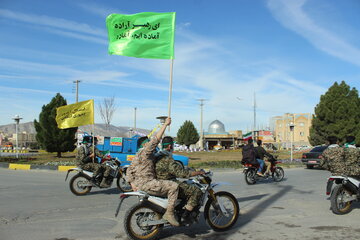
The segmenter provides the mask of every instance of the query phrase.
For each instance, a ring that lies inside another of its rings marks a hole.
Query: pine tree
[[[58,92],[50,103],[42,106],[42,111],[39,115],[39,123],[35,118],[34,123],[37,134],[36,135],[36,139],[42,149],[44,149],[49,152],[57,152],[57,157],[61,157],[61,152],[74,151],[75,147],[76,140],[75,135],[77,131],[77,128],[61,129],[58,128],[55,118],[56,118],[56,108],[62,106],[67,105],[66,101]]]
[[[354,88],[351,89],[343,80],[339,85],[336,81],[325,94],[320,97],[320,101],[315,108],[315,114],[312,121],[312,126],[310,129],[310,144],[315,145],[324,144],[328,136],[337,136],[341,142],[348,135],[354,135],[359,143],[360,141],[360,101],[358,91]]]
[[[194,125],[191,121],[188,120],[184,122],[184,123],[180,128],[177,133],[177,141],[179,144],[183,144],[187,146],[188,148],[191,144],[195,144],[199,139],[199,135]]]

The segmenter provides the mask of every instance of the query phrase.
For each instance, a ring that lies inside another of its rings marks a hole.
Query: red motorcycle
[[[270,177],[276,182],[277,182],[281,181],[284,177],[284,171],[282,167],[276,165],[282,162],[278,161],[276,157],[272,156],[267,158],[267,160],[269,164],[271,164],[270,170],[270,174],[263,174],[265,173],[266,169],[266,165],[265,164],[262,170],[262,174],[265,176],[258,176],[257,172],[260,166],[261,165],[257,164],[244,163],[244,169],[243,171],[245,175],[245,179],[246,183],[250,185],[255,184],[258,180],[262,179],[266,179]]]

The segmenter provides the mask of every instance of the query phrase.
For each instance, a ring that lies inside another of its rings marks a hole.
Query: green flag
[[[145,12],[131,15],[117,14],[111,14],[106,19],[107,31],[108,29],[109,46],[108,50],[110,54],[122,55],[126,56],[142,58],[169,59],[174,59],[174,43],[175,21],[175,12],[164,13]]]

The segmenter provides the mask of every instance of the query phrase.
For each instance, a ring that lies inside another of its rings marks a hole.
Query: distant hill
[[[94,127],[94,134],[97,135],[103,136],[120,137],[129,137],[131,134],[130,127],[126,127],[122,126],[117,127],[113,125],[109,125],[108,129],[105,124],[95,124]],[[36,133],[35,129],[34,124],[33,122],[28,122],[26,123],[20,123],[19,126],[19,132],[34,133]],[[14,122],[14,124],[0,125],[0,133],[4,133],[6,135],[11,135],[15,133],[16,133],[15,124]],[[93,129],[92,125],[88,125],[86,126],[82,126],[77,129],[82,132],[92,133]],[[137,128],[136,130],[137,131],[132,133],[132,135],[137,134],[142,135],[146,135],[151,132],[150,131],[146,129]]]

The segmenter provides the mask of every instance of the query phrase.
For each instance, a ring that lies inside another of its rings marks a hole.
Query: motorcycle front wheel
[[[222,191],[215,193],[216,200],[209,198],[205,206],[204,211],[204,216],[209,226],[215,231],[219,232],[226,231],[232,227],[236,222],[239,216],[239,205],[237,200],[231,193]],[[223,213],[219,205],[220,202],[224,208],[227,214],[223,214]]]
[[[281,181],[284,177],[284,170],[280,167],[276,167],[273,173],[272,174],[273,179],[276,183],[277,182]]]
[[[90,181],[81,173],[79,173],[72,177],[69,184],[70,185],[70,189],[72,193],[78,196],[85,195],[91,191],[92,187],[93,186],[88,186],[90,185]]]
[[[334,188],[332,193],[330,197],[331,207],[333,213],[336,214],[341,215],[349,213],[352,209],[351,207],[352,201],[346,201],[346,198],[348,198],[353,194],[347,190],[341,185],[336,185]]]
[[[119,176],[117,179],[117,185],[118,189],[122,191],[123,192],[130,192],[132,191],[132,187],[131,186],[126,180],[124,176]]]
[[[256,183],[256,169],[251,168],[249,169],[245,172],[245,180],[248,185],[252,185]]]
[[[160,220],[162,215],[155,210],[152,206],[145,203],[140,202],[129,209],[126,213],[124,219],[124,228],[126,233],[130,239],[137,240],[152,240],[157,239],[161,231],[163,225],[147,226],[141,226],[142,224],[152,220]]]

